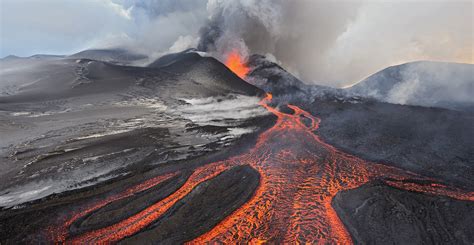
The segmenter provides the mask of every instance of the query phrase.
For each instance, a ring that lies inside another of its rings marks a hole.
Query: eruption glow
[[[240,55],[237,50],[233,50],[232,52],[228,54],[225,64],[229,69],[241,78],[244,79],[248,73],[250,69],[246,66],[244,61]]]
[[[260,183],[252,198],[207,232],[189,242],[198,244],[215,243],[231,244],[268,242],[273,243],[327,243],[348,244],[352,243],[351,237],[331,205],[331,201],[339,191],[356,188],[372,180],[379,179],[391,186],[412,191],[448,196],[457,199],[474,201],[474,193],[464,191],[438,184],[433,180],[395,168],[365,161],[355,156],[349,155],[322,141],[314,132],[319,127],[320,119],[293,105],[287,106],[295,112],[291,114],[283,113],[268,105],[273,97],[269,94],[259,104],[277,117],[277,122],[273,127],[260,135],[255,146],[248,152],[223,161],[215,162],[198,167],[185,183],[174,193],[143,210],[115,224],[86,232],[75,237],[69,237],[63,233],[53,235],[56,242],[87,243],[105,243],[118,241],[134,234],[149,226],[180,200],[188,194],[198,185],[213,178],[232,167],[240,165],[249,165],[260,173]],[[167,175],[157,179],[153,183],[160,182],[173,175]],[[61,225],[65,230],[73,222],[69,221]],[[144,188],[130,188],[138,191]]]

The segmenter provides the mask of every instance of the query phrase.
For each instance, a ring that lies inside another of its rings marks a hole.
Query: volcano
[[[472,109],[474,102],[471,95],[474,94],[474,65],[470,64],[424,61],[406,63],[386,68],[368,77],[362,81],[349,88],[351,92],[367,97],[372,97],[391,103],[445,108],[455,110],[468,110]],[[451,81],[446,84],[445,81]]]
[[[473,145],[474,120],[469,110],[456,110],[389,103],[346,90],[306,84],[263,56],[253,55],[246,62],[236,51],[229,54],[223,63],[193,49],[166,55],[143,67],[133,66],[129,62],[142,59],[141,56],[123,55],[124,51],[86,52],[71,56],[24,58],[15,57],[2,60],[1,130],[6,139],[1,145],[0,240],[4,243],[157,243],[161,244],[254,243],[322,243],[326,244],[375,243],[472,243],[474,211]]]

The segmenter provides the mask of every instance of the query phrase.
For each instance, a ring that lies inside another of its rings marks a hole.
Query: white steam
[[[339,87],[359,81],[368,75],[391,65],[418,60],[437,60],[473,63],[473,3],[469,1],[415,1],[387,2],[365,1],[312,1],[308,0],[290,1],[269,1],[249,0],[227,1],[209,0],[208,9],[211,13],[211,22],[201,38],[202,47],[213,50],[219,55],[223,55],[231,49],[239,48],[243,55],[249,53],[272,54],[285,68],[296,71],[305,82]]]
[[[468,64],[463,64],[436,62],[414,62],[398,66],[391,67],[377,73],[349,89],[357,94],[374,98],[391,103],[450,108],[453,109],[462,109],[474,105],[474,65]]]
[[[231,50],[237,49],[243,56],[256,53],[272,55],[285,68],[295,73],[305,82],[339,87],[354,83],[371,74],[388,66],[418,60],[434,60],[467,63],[474,63],[473,45],[474,39],[473,2],[468,0],[454,1],[447,0],[429,1],[376,1],[366,0],[334,1],[324,0],[320,1],[306,0],[289,1],[281,0],[91,0],[84,1],[28,0],[23,1],[5,0],[4,7],[10,10],[2,12],[2,49],[13,50],[36,47],[41,43],[49,43],[53,47],[61,47],[61,51],[67,48],[52,39],[76,45],[76,52],[84,43],[97,48],[122,46],[154,57],[196,46],[221,59]],[[106,21],[98,26],[95,20],[100,17]],[[33,52],[47,52],[51,49],[30,51]],[[10,54],[3,50],[2,55]]]

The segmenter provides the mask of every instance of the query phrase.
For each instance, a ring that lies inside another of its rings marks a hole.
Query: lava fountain
[[[352,243],[351,237],[331,205],[332,198],[340,191],[356,188],[372,180],[379,179],[391,186],[412,191],[448,196],[457,199],[474,201],[474,193],[451,188],[437,183],[433,180],[399,169],[380,164],[365,161],[355,156],[343,152],[321,140],[314,132],[318,129],[320,120],[296,106],[288,105],[293,111],[292,115],[283,113],[268,105],[272,98],[270,93],[259,104],[278,117],[275,125],[260,135],[254,147],[244,154],[222,161],[210,163],[199,167],[176,192],[133,215],[112,225],[89,231],[74,237],[69,237],[66,233],[52,234],[55,242],[78,243],[102,243],[115,242],[139,232],[153,223],[175,204],[187,195],[198,185],[213,178],[235,166],[248,164],[260,173],[260,184],[251,199],[217,224],[218,225],[188,243],[194,244],[209,243],[259,243],[263,242],[278,243],[327,243],[348,244]],[[61,225],[65,231],[73,221],[69,220]],[[162,181],[171,175],[167,175],[152,182]],[[70,219],[78,219],[74,216]]]
[[[237,50],[233,50],[228,54],[226,59],[225,64],[229,69],[241,78],[244,79],[248,73],[250,69],[246,66],[244,61]]]

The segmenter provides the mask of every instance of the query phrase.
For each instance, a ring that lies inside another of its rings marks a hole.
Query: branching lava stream
[[[174,193],[136,214],[113,225],[88,232],[75,237],[68,237],[64,232],[53,234],[55,242],[93,243],[114,242],[136,233],[150,225],[178,201],[187,195],[199,184],[211,179],[234,166],[249,165],[261,174],[259,186],[251,199],[232,213],[209,231],[188,243],[257,243],[266,242],[289,243],[336,243],[349,244],[353,242],[330,202],[339,191],[356,188],[374,179],[384,180],[388,185],[407,190],[447,196],[458,199],[474,201],[474,193],[468,192],[438,184],[433,180],[399,169],[365,161],[357,157],[347,154],[324,142],[313,132],[318,129],[320,120],[296,106],[288,105],[295,112],[291,114],[283,113],[268,105],[272,98],[270,93],[259,104],[277,117],[277,121],[273,127],[260,135],[255,146],[247,153],[223,161],[211,163],[197,168],[182,187]],[[171,174],[155,180],[159,182],[171,177]],[[64,224],[63,231],[72,223],[70,219]]]

